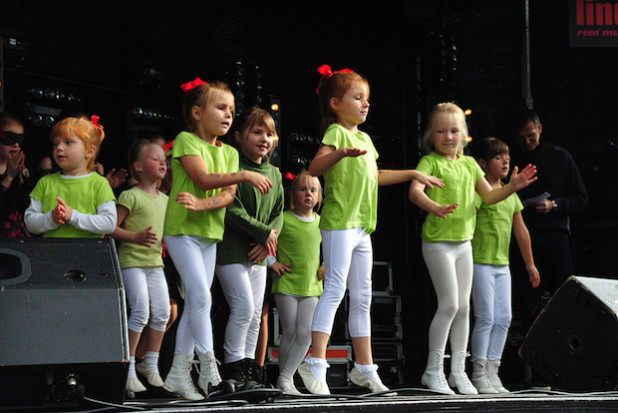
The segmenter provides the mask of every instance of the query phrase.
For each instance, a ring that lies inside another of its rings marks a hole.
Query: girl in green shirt
[[[274,120],[268,111],[257,107],[246,109],[239,117],[233,137],[240,152],[239,171],[251,171],[266,178],[272,183],[272,187],[268,193],[263,193],[249,184],[241,183],[237,186],[236,196],[226,212],[224,235],[217,252],[216,275],[230,310],[224,336],[224,379],[232,379],[245,384],[245,389],[257,385],[255,356],[258,339],[267,276],[266,257],[275,253],[277,245],[277,238],[283,222],[284,195],[280,171],[270,163],[269,158],[278,140]]]
[[[474,232],[476,215],[475,192],[488,204],[493,204],[506,198],[516,191],[525,187],[535,180],[536,169],[529,165],[520,172],[515,169],[509,183],[499,188],[492,188],[474,158],[464,155],[464,148],[468,141],[468,133],[465,115],[462,109],[453,103],[441,103],[436,106],[430,115],[427,129],[423,137],[423,144],[429,153],[421,158],[417,167],[419,171],[442,178],[444,182],[444,188],[426,188],[422,182],[414,180],[410,186],[409,196],[411,201],[429,213],[425,219],[422,230],[422,252],[437,296],[438,306],[429,328],[429,352],[427,366],[421,380],[429,389],[448,394],[454,394],[449,384],[463,394],[478,394],[477,389],[473,386],[465,372],[465,356],[467,349],[469,333],[469,312],[473,270],[471,240]],[[448,339],[452,353],[451,368],[448,383],[444,374],[443,359]]]
[[[369,388],[373,392],[389,391],[380,378],[372,356],[370,311],[372,296],[372,280],[373,256],[371,234],[376,229],[377,217],[377,186],[397,184],[419,178],[427,186],[441,185],[441,180],[428,176],[415,170],[379,170],[377,166],[378,154],[369,135],[359,129],[369,113],[369,83],[363,76],[348,69],[333,72],[325,65],[317,69],[322,75],[318,89],[318,98],[322,119],[322,144],[308,169],[313,176],[323,175],[325,187],[324,205],[321,214],[320,228],[322,232],[325,269],[324,289],[315,311],[312,326],[312,353],[299,367],[298,371],[308,390],[315,394],[330,394],[326,378],[326,349],[332,330],[335,314],[349,286],[350,307],[348,322],[355,358],[354,368],[350,372],[350,380],[357,385]]]
[[[498,371],[511,320],[511,276],[509,268],[509,247],[512,233],[514,234],[527,268],[532,286],[537,287],[540,281],[539,273],[534,263],[530,241],[530,236],[521,214],[523,206],[516,193],[500,202],[492,205],[479,201],[475,232],[472,241],[474,264],[474,272],[472,292],[473,310],[475,321],[471,337],[471,359],[473,363],[472,383],[480,393],[491,394],[509,392],[501,383]],[[501,140],[492,137],[481,139],[472,146],[474,156],[485,173],[485,178],[493,188],[501,188],[509,170],[510,159],[508,146]]]
[[[190,369],[196,352],[200,363],[199,387],[207,394],[210,387],[218,385],[221,381],[215,357],[210,311],[212,302],[210,291],[214,276],[217,246],[223,235],[225,208],[233,202],[237,183],[247,182],[263,193],[268,192],[272,185],[269,179],[252,171],[238,171],[238,152],[231,146],[219,141],[218,137],[225,135],[230,129],[234,116],[234,95],[226,84],[219,82],[209,84],[198,78],[181,86],[185,93],[182,112],[188,128],[176,137],[173,144],[171,165],[173,177],[165,219],[164,242],[185,287],[185,300],[176,335],[176,342],[172,366],[164,382],[164,388],[190,400],[200,400],[204,398],[194,386]]]
[[[311,327],[314,311],[322,291],[323,268],[320,264],[320,256],[321,236],[319,227],[320,217],[315,211],[320,209],[322,198],[322,189],[319,179],[310,175],[307,171],[302,171],[293,180],[289,188],[289,209],[285,211],[283,227],[279,236],[276,261],[269,265],[274,274],[272,290],[282,325],[282,332],[278,355],[279,373],[276,384],[277,387],[290,394],[299,394],[293,382],[293,376],[306,354],[311,343]]]

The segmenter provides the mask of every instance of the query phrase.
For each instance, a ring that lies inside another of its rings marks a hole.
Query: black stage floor
[[[227,400],[211,400],[192,402],[176,399],[142,399],[126,400],[121,404],[88,402],[77,404],[37,406],[19,406],[2,411],[7,412],[111,412],[138,412],[145,411],[163,413],[271,412],[275,413],[296,412],[424,412],[522,412],[541,411],[564,412],[618,412],[618,392],[572,393],[543,390],[522,390],[500,395],[477,395],[473,396],[457,395],[452,396],[436,394],[420,388],[403,388],[395,390],[399,393],[395,396],[362,393],[362,390],[351,389],[343,393],[334,393],[329,396],[306,395],[294,397],[281,395],[270,401],[245,400],[241,398],[231,398]]]

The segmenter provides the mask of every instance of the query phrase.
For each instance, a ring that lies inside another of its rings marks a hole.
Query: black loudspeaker
[[[618,386],[618,320],[616,312],[618,308],[618,280],[591,277],[571,276],[553,295],[530,328],[519,350],[519,355],[554,389],[577,392],[590,391],[615,390]]]
[[[123,401],[129,360],[127,318],[125,296],[115,245],[112,239],[29,238],[25,239],[0,238],[0,410],[7,405],[38,405],[50,403],[80,403],[85,400],[92,399],[115,403]]]

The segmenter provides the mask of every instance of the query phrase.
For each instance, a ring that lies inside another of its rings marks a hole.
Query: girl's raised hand
[[[340,149],[342,157],[357,157],[363,155],[367,153],[367,150],[362,150],[358,148],[342,148]]]
[[[446,219],[448,214],[449,214],[453,213],[458,206],[458,204],[453,204],[449,205],[439,205],[432,210],[431,212],[435,215],[441,218]]]
[[[444,185],[443,180],[434,176],[427,175],[421,172],[417,171],[415,171],[415,175],[414,179],[415,179],[424,185],[429,188],[433,188],[434,185],[440,187],[440,188],[444,187]]]
[[[250,171],[244,171],[247,175],[247,182],[259,190],[262,195],[266,194],[272,187],[272,182],[268,178],[261,174],[256,172]]]
[[[155,233],[151,232],[152,226],[150,226],[142,231],[135,233],[135,242],[144,246],[150,248],[150,246],[156,244],[157,240],[157,237]]]
[[[510,182],[513,186],[516,192],[517,191],[526,187],[530,184],[538,179],[536,175],[537,170],[535,166],[529,164],[518,173],[518,167],[516,166],[514,167]]]
[[[24,152],[20,150],[13,155],[9,154],[9,158],[7,164],[6,173],[8,177],[14,178],[24,169],[25,156]]]
[[[68,205],[66,203],[61,197],[57,197],[58,204],[56,208],[52,212],[52,218],[57,224],[62,225],[71,220],[72,213],[72,208]]]

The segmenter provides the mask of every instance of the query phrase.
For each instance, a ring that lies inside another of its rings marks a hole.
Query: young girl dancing
[[[307,171],[301,171],[293,180],[288,191],[289,208],[283,214],[284,224],[278,239],[277,258],[270,266],[274,274],[272,290],[282,325],[282,332],[278,355],[279,375],[276,382],[277,387],[290,394],[301,394],[294,385],[293,378],[294,374],[307,353],[311,343],[311,324],[315,308],[323,289],[320,271],[320,256],[321,236],[319,228],[320,217],[315,211],[321,207],[322,197],[322,189],[319,179],[310,175]]]
[[[531,284],[535,289],[540,283],[539,273],[534,263],[529,233],[521,214],[523,206],[516,193],[501,202],[491,205],[482,202],[478,210],[475,230],[472,242],[474,265],[474,273],[472,291],[473,310],[475,321],[471,337],[472,383],[480,393],[494,394],[508,392],[499,378],[498,371],[511,320],[511,276],[509,268],[509,245],[513,231],[526,266]],[[508,146],[501,140],[491,137],[477,141],[471,147],[474,156],[484,172],[486,179],[492,188],[501,188],[509,170],[510,159]]]
[[[519,173],[515,168],[509,183],[499,188],[492,188],[474,158],[463,154],[468,135],[465,116],[461,108],[452,103],[441,103],[434,108],[430,115],[427,129],[423,137],[423,146],[428,154],[422,157],[417,167],[419,171],[443,178],[444,188],[426,188],[421,181],[411,181],[409,195],[411,201],[429,213],[425,219],[422,230],[422,252],[437,296],[438,306],[429,329],[429,351],[427,367],[420,381],[430,389],[447,394],[454,394],[449,384],[463,394],[477,394],[477,390],[470,382],[465,372],[465,357],[467,349],[469,330],[469,307],[473,270],[471,240],[474,232],[476,216],[475,192],[488,204],[495,204],[537,179],[535,167],[529,165]],[[452,355],[448,384],[444,375],[443,360],[446,345],[449,338]]]
[[[24,219],[29,232],[36,234],[42,234],[46,237],[64,237],[101,238],[115,230],[117,218],[114,193],[107,179],[94,171],[94,163],[105,135],[97,116],[93,116],[91,121],[79,118],[65,118],[52,127],[50,134],[53,145],[53,157],[61,171],[44,176],[39,180],[30,195],[31,199],[30,204],[25,213]]]
[[[330,394],[326,379],[326,349],[331,334],[336,311],[348,287],[350,302],[348,324],[356,361],[349,377],[355,384],[366,387],[375,392],[388,390],[379,377],[372,355],[370,309],[372,298],[372,282],[371,278],[373,263],[371,233],[376,229],[377,215],[377,186],[389,185],[417,179],[427,186],[441,185],[441,181],[414,170],[378,170],[377,163],[378,154],[369,136],[359,129],[359,125],[365,122],[369,108],[369,85],[367,80],[359,74],[348,69],[332,72],[326,64],[317,69],[322,75],[317,91],[322,118],[321,130],[324,134],[321,146],[309,168],[310,174],[314,176],[324,175],[325,194],[320,223],[322,236],[325,271],[324,291],[317,304],[312,324],[312,352],[299,367],[298,371],[307,389],[314,394]]]
[[[117,228],[111,235],[119,241],[118,256],[130,311],[128,323],[130,361],[126,389],[133,392],[147,391],[136,375],[135,356],[137,347],[144,328],[148,326],[147,333],[148,345],[143,362],[139,364],[139,370],[146,378],[149,384],[156,387],[164,386],[158,370],[159,353],[170,312],[169,294],[163,267],[161,238],[162,239],[165,212],[169,197],[158,190],[158,186],[166,174],[165,155],[161,146],[154,141],[140,140],[133,144],[129,150],[129,165],[132,176],[138,181],[135,186],[119,195],[117,205]]]
[[[226,134],[231,126],[234,116],[234,97],[228,86],[220,82],[208,83],[198,78],[181,86],[185,92],[182,113],[188,129],[174,139],[172,157],[172,183],[165,219],[164,242],[185,287],[184,307],[177,329],[174,356],[171,368],[164,382],[164,388],[191,400],[199,400],[204,398],[194,386],[190,372],[195,350],[200,362],[200,374],[197,385],[208,394],[209,384],[216,385],[221,381],[215,357],[210,314],[211,302],[210,290],[214,275],[217,244],[223,238],[225,207],[233,202],[237,182],[248,182],[264,193],[270,189],[272,183],[265,177],[251,171],[238,171],[238,153],[235,148],[219,141],[218,137]]]
[[[23,220],[23,216],[29,202],[29,195],[33,187],[32,180],[28,170],[25,166],[25,155],[23,150],[24,142],[24,128],[20,119],[10,113],[0,111],[0,237],[29,237]]]
[[[262,175],[272,183],[272,188],[268,193],[264,194],[249,185],[242,183],[238,185],[234,202],[227,208],[225,220],[225,230],[223,239],[218,249],[216,273],[230,310],[224,337],[224,379],[233,379],[240,383],[245,383],[247,387],[254,386],[255,353],[257,344],[267,275],[266,258],[268,254],[274,254],[277,244],[277,234],[283,223],[284,196],[281,173],[269,162],[268,157],[274,149],[277,139],[275,123],[270,114],[264,109],[253,107],[243,112],[238,118],[234,138],[239,148],[240,156],[239,171],[251,171]]]

